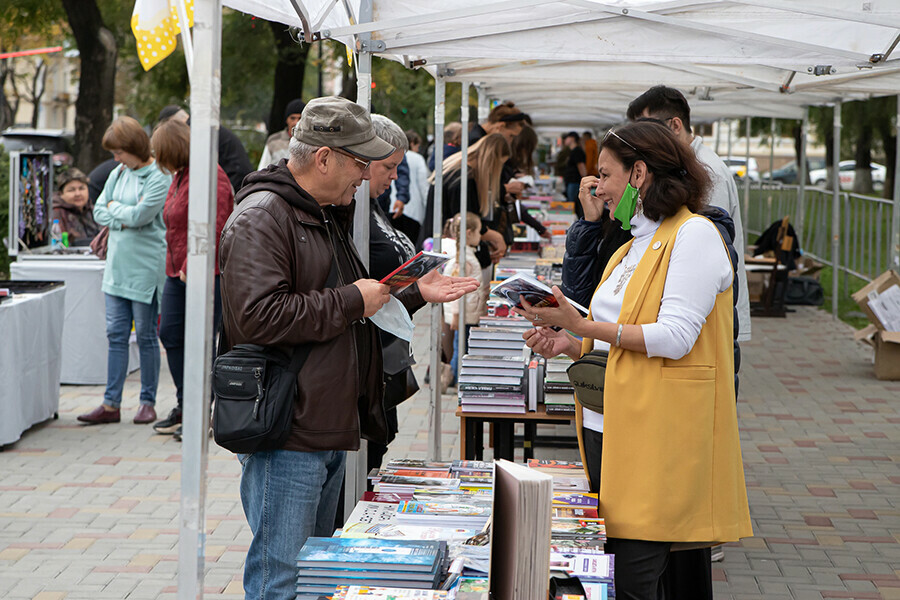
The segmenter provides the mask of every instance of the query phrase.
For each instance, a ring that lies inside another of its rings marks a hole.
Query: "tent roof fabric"
[[[450,4],[444,0],[224,0],[225,5],[263,18],[307,28],[356,48],[357,36],[370,32],[375,53],[409,65],[415,61],[450,81],[478,82],[493,98],[512,99],[540,123],[563,122],[588,126],[621,121],[627,101],[653,85],[663,83],[683,90],[699,118],[758,116],[801,118],[806,106],[899,93],[900,87],[900,56],[891,54],[900,37],[900,2],[844,0],[696,0],[611,0],[454,0]],[[373,22],[357,24],[360,2],[372,1]]]

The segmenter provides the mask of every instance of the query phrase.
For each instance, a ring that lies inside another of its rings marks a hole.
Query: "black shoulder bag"
[[[215,399],[212,424],[215,442],[232,452],[246,454],[282,448],[290,433],[299,373],[310,354],[313,344],[301,344],[294,347],[290,355],[278,349],[252,344],[237,344],[230,351],[219,354],[213,364],[212,385]],[[338,281],[337,260],[335,255],[325,286],[334,288]],[[219,347],[220,353],[226,346],[224,331],[220,336]],[[331,242],[331,234],[326,224],[326,230]]]

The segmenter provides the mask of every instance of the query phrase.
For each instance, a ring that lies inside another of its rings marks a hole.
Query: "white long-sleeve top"
[[[691,218],[680,227],[671,254],[657,322],[641,324],[648,357],[661,357],[677,360],[689,353],[714,306],[717,294],[726,291],[732,283],[733,272],[726,248],[716,227],[706,218]],[[617,322],[631,273],[625,271],[637,265],[650,245],[660,223],[639,214],[631,220],[634,242],[622,261],[615,267],[609,277],[595,292],[590,305],[592,320],[599,322]],[[583,427],[603,432],[603,415],[583,409]],[[595,339],[594,350],[609,350],[610,344]],[[621,289],[615,291],[625,273]]]

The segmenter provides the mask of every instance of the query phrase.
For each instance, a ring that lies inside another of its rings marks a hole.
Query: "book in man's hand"
[[[526,300],[531,306],[539,308],[546,307],[558,307],[559,304],[550,287],[533,276],[525,273],[517,273],[492,288],[491,295],[500,298],[518,309],[523,309],[522,299]],[[589,311],[581,305],[567,298],[569,303],[585,316]]]
[[[379,282],[388,285],[392,288],[398,288],[410,285],[433,270],[439,268],[449,261],[451,257],[445,254],[437,253],[433,252],[421,251],[382,279]]]

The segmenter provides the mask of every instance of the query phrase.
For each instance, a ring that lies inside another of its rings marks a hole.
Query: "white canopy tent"
[[[765,116],[804,119],[805,107],[900,91],[900,59],[891,55],[900,37],[900,4],[892,1],[819,0],[814,4],[797,0],[621,0],[602,3],[591,0],[435,0],[194,0],[194,61],[192,71],[192,131],[188,258],[190,272],[208,274],[188,280],[185,395],[181,528],[179,552],[179,599],[202,597],[203,584],[206,464],[209,390],[208,365],[211,357],[212,249],[216,153],[220,94],[221,5],[262,18],[300,27],[307,43],[326,37],[340,40],[357,52],[358,103],[369,105],[372,53],[412,66],[427,68],[436,79],[435,142],[437,165],[441,161],[445,82],[478,83],[482,118],[486,97],[514,99],[540,127],[602,126],[621,121],[629,99],[660,82],[684,90],[698,118]],[[364,258],[368,252],[368,188],[358,192],[355,242]],[[366,461],[348,460],[348,497],[356,497]],[[433,394],[432,456],[440,455],[440,394]],[[895,183],[894,224],[895,246],[900,216]],[[438,322],[433,313],[432,347],[437,347]],[[441,215],[436,211],[434,229],[439,232]],[[437,355],[431,360],[434,379],[437,375]]]

